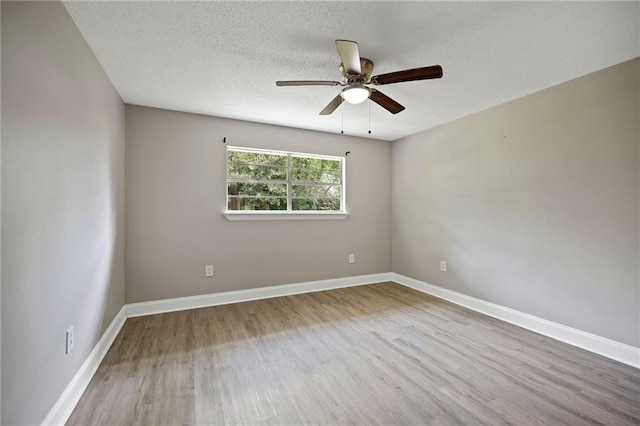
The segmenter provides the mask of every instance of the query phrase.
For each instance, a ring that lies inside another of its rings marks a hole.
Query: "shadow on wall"
[[[118,240],[117,223],[118,217],[115,191],[109,185],[109,191],[96,195],[99,199],[95,205],[95,212],[99,217],[93,216],[84,220],[77,220],[78,225],[76,232],[81,235],[91,236],[91,240],[85,245],[82,255],[83,271],[87,276],[77,278],[80,283],[84,282],[86,285],[78,287],[71,296],[74,301],[74,305],[80,307],[77,318],[94,318],[94,323],[87,324],[90,328],[81,332],[85,336],[101,336],[113,320],[114,313],[108,311],[109,305],[113,306],[115,300],[122,299],[123,291],[117,287],[123,284],[116,281],[123,273],[118,274],[117,269],[122,267],[116,256],[116,244],[123,244]],[[83,330],[76,325],[76,332]],[[110,175],[108,182],[113,182]],[[76,339],[82,336],[77,334]]]

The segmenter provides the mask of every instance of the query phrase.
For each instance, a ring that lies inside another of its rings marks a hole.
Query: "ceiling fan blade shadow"
[[[303,80],[298,80],[294,81],[276,81],[276,86],[340,86],[341,84],[340,82],[336,81],[311,80],[307,81]]]
[[[412,81],[441,78],[443,75],[443,71],[441,65],[435,65],[426,67],[410,69],[378,75],[371,78],[371,83],[375,85],[382,85],[394,83]]]
[[[361,74],[361,65],[360,56],[357,43],[353,41],[345,40],[336,40],[336,46],[344,69],[347,74]]]
[[[341,95],[342,94],[338,94],[320,113],[320,115],[329,115],[333,112],[342,104],[344,100]]]
[[[380,92],[375,89],[371,89],[371,92],[369,98],[373,101],[393,114],[397,114],[405,109],[405,107],[386,95]]]

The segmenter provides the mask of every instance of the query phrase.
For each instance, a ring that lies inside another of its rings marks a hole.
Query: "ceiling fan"
[[[354,104],[362,103],[368,98],[393,114],[403,111],[405,107],[376,89],[367,85],[372,85],[376,86],[402,82],[439,78],[443,76],[442,66],[436,65],[382,74],[371,77],[374,66],[373,61],[360,56],[357,43],[349,40],[336,40],[336,45],[341,61],[340,70],[342,74],[342,81],[308,80],[286,81],[276,81],[276,86],[343,86],[344,88],[320,113],[320,115],[329,115],[334,111],[345,101]]]

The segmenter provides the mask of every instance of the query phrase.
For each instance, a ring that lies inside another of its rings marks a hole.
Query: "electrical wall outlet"
[[[74,328],[72,325],[66,332],[66,339],[65,354],[69,354],[73,348],[74,344]]]
[[[206,265],[205,268],[205,277],[212,277],[213,275],[213,265]]]
[[[355,254],[349,254],[348,260],[350,264],[356,263],[355,262]]]
[[[440,261],[440,271],[445,272],[447,271],[447,262],[445,261]]]

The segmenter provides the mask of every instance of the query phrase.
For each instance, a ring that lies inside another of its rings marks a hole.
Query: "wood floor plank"
[[[390,282],[377,284],[128,319],[68,421],[68,425],[190,425],[415,424],[456,425],[460,424],[515,425],[527,424],[568,425],[581,424],[640,425],[640,370],[630,367]]]

